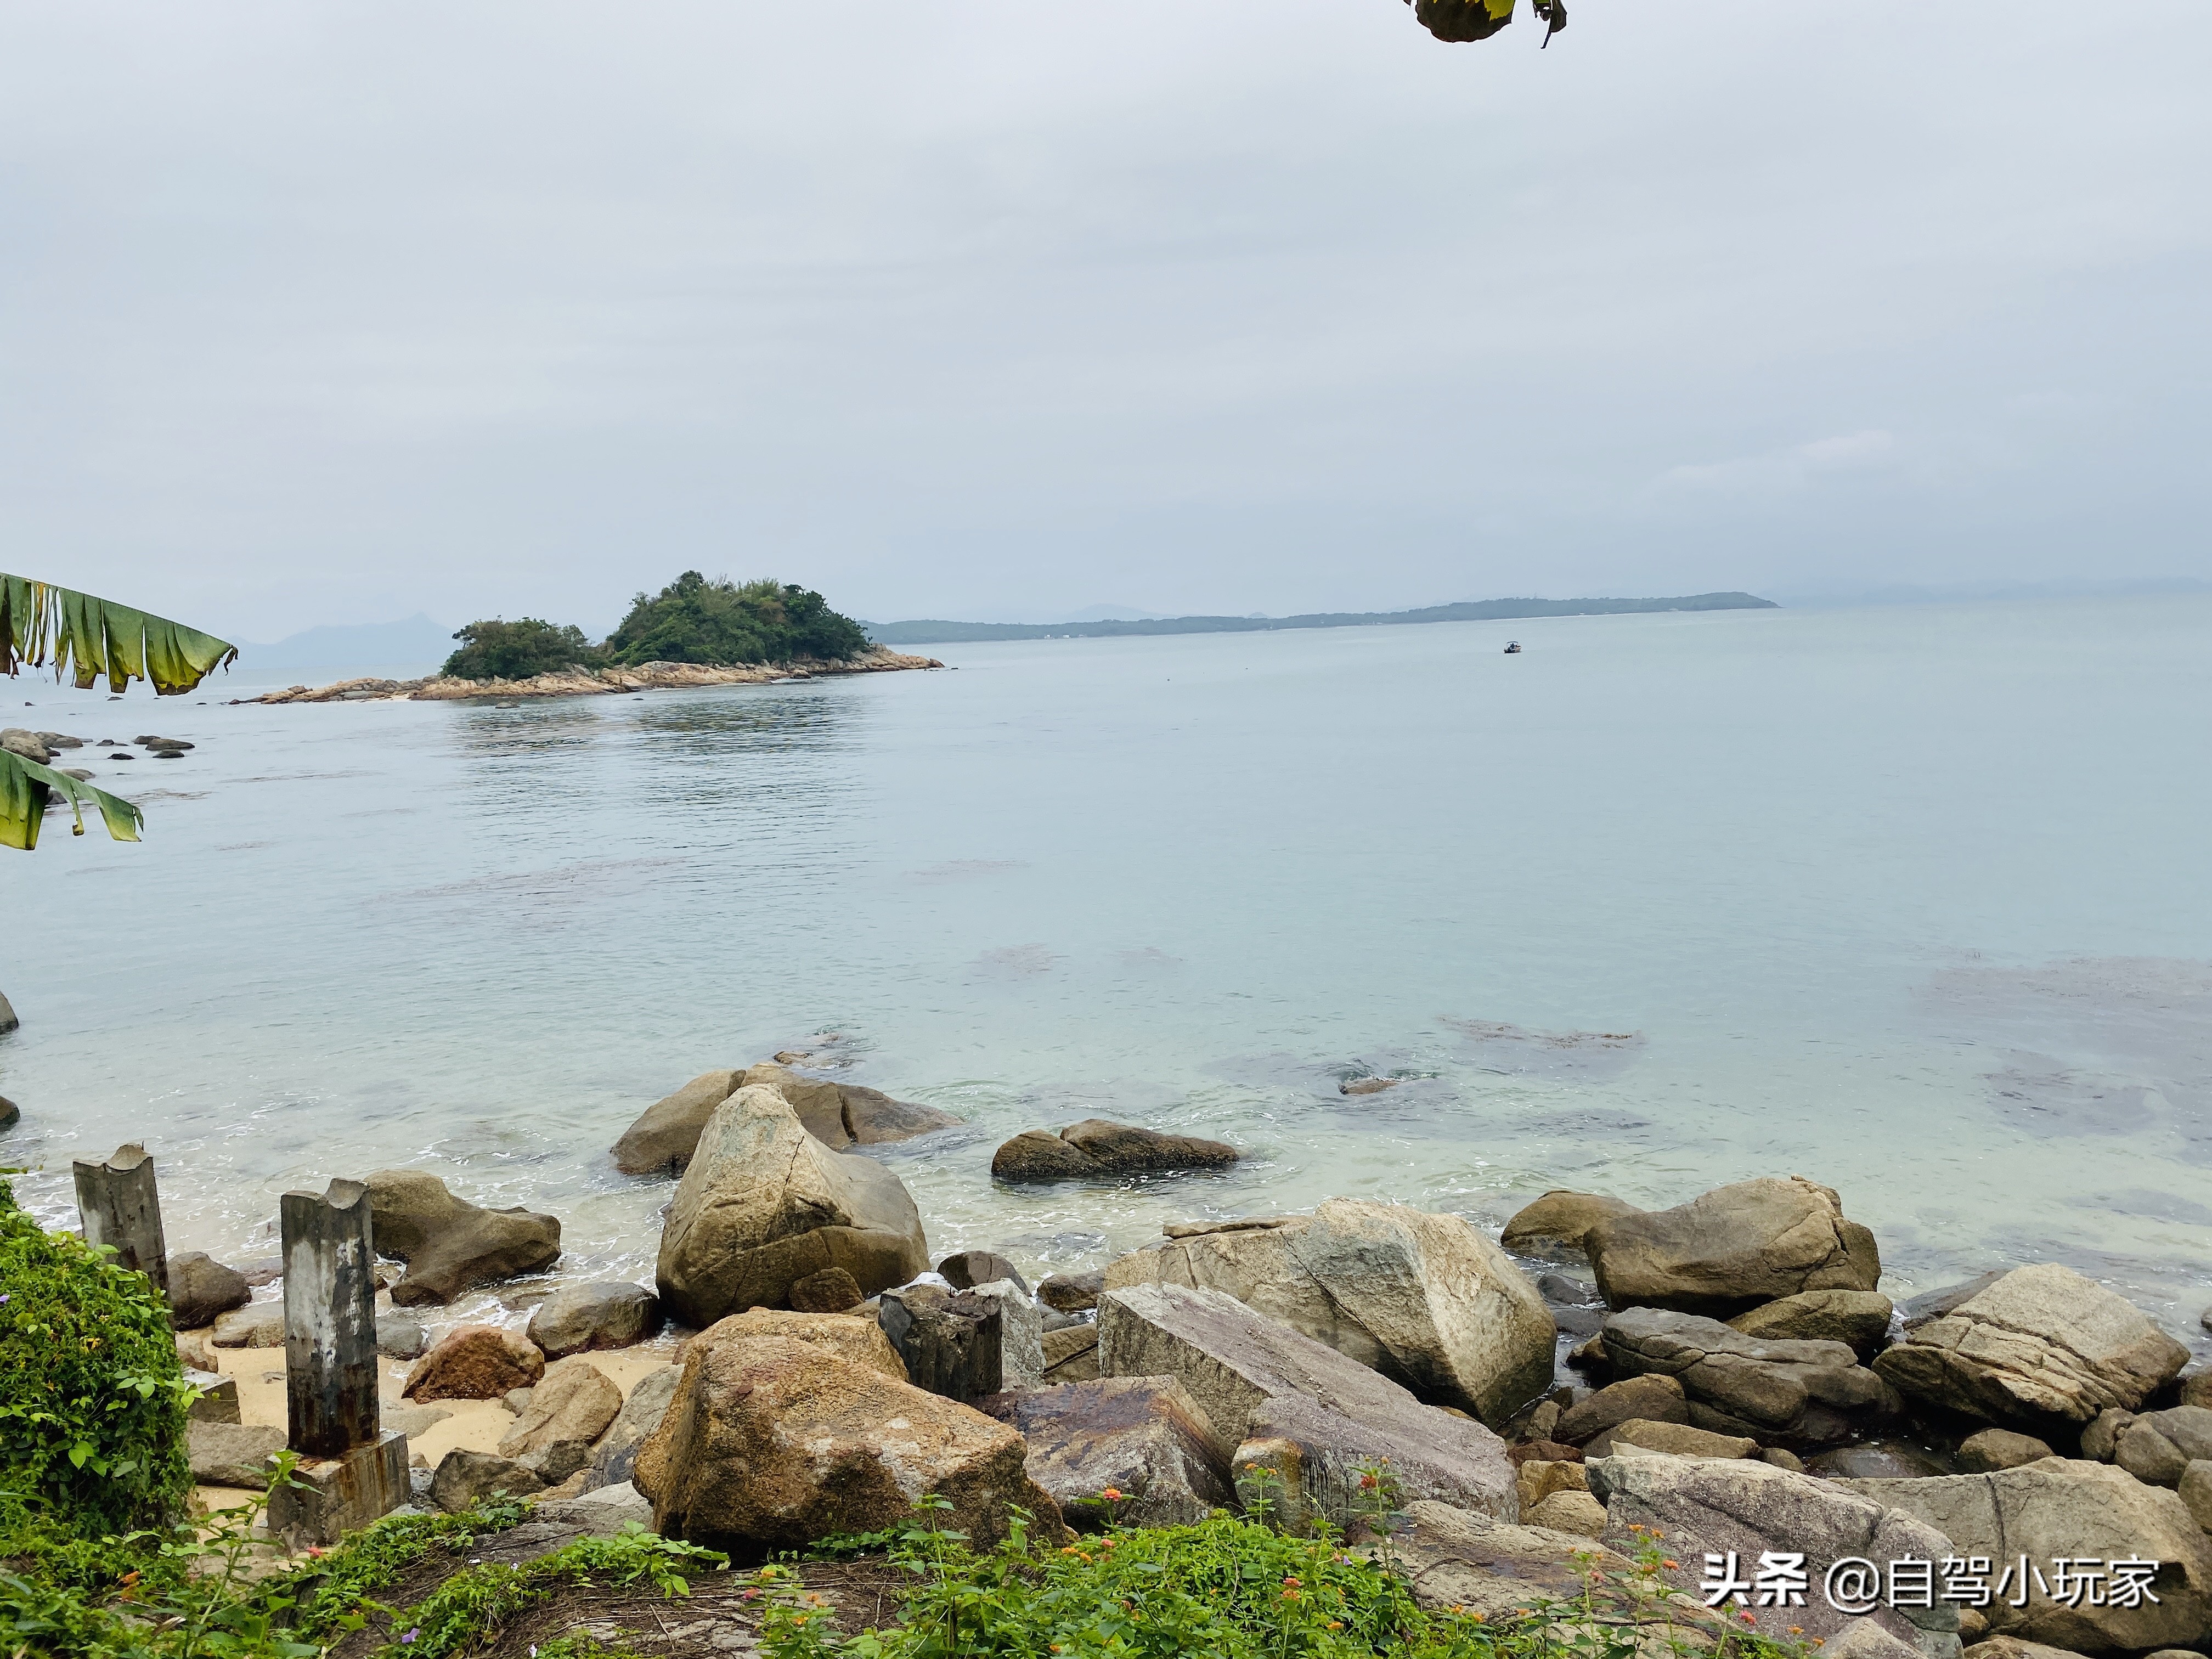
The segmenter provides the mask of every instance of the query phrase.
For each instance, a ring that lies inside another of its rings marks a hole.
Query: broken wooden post
[[[142,1146],[134,1143],[123,1146],[104,1163],[74,1162],[75,1183],[84,1240],[88,1246],[112,1248],[118,1265],[145,1273],[166,1295],[167,1282],[166,1251],[153,1162]]]
[[[337,1179],[322,1194],[289,1192],[280,1200],[289,1448],[301,1455],[290,1486],[277,1489],[268,1523],[294,1547],[330,1544],[408,1501],[405,1436],[381,1433],[374,1311],[374,1258],[368,1189],[360,1182]]]

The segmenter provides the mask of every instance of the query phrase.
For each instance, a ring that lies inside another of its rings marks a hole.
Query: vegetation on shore
[[[496,619],[473,622],[453,636],[463,642],[443,665],[446,676],[472,680],[528,678],[541,673],[667,661],[720,667],[848,660],[868,651],[871,642],[858,623],[830,608],[821,593],[766,578],[738,584],[687,571],[656,594],[639,593],[622,623],[603,641],[592,645],[578,628],[527,617],[512,623]]]

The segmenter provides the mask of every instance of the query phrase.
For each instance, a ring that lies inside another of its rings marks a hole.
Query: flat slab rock
[[[1508,1519],[1515,1513],[1514,1474],[1503,1440],[1474,1419],[1422,1404],[1406,1389],[1328,1346],[1259,1314],[1221,1291],[1171,1285],[1140,1285],[1105,1291],[1100,1301],[1098,1363],[1102,1376],[1175,1376],[1213,1428],[1215,1452],[1237,1468],[1256,1460],[1285,1478],[1287,1500],[1334,1514],[1346,1513],[1345,1481],[1358,1485],[1357,1462],[1389,1457],[1407,1498],[1431,1498]]]
[[[1137,1173],[1216,1170],[1233,1166],[1241,1154],[1224,1142],[1164,1133],[1100,1119],[1089,1119],[1054,1133],[1041,1130],[1027,1131],[1002,1145],[993,1157],[992,1175],[1008,1182],[1047,1182]]]
[[[1070,1524],[1090,1531],[1114,1523],[1152,1527],[1193,1524],[1234,1499],[1228,1467],[1215,1450],[1213,1431],[1194,1401],[1174,1377],[1117,1377],[988,1397],[977,1407],[1021,1432],[1027,1443],[1026,1468],[1030,1478],[1055,1498]],[[1110,1491],[1122,1495],[1113,1500],[1101,1496]]]
[[[1876,1373],[1859,1364],[1854,1350],[1841,1342],[1757,1339],[1711,1318],[1650,1308],[1635,1308],[1610,1316],[1602,1328],[1606,1351],[1618,1376],[1664,1374],[1680,1383],[1689,1401],[1689,1421],[1697,1427],[1802,1450],[1837,1444],[1866,1433],[1896,1414],[1900,1402]]]
[[[2134,1410],[2186,1364],[2189,1351],[2123,1297],[2060,1264],[2040,1264],[2012,1270],[1944,1309],[1908,1323],[1905,1339],[1875,1358],[1875,1370],[1901,1393],[1937,1407],[1990,1421],[2037,1429],[2054,1422],[2087,1424],[2107,1408]]]
[[[1832,1606],[1820,1591],[1828,1569],[1838,1560],[1856,1557],[1882,1563],[1911,1556],[1936,1561],[1953,1552],[1946,1537],[1924,1521],[1825,1480],[1753,1461],[1702,1461],[1625,1450],[1584,1465],[1592,1491],[1606,1503],[1608,1520],[1601,1541],[1632,1554],[1643,1535],[1630,1528],[1656,1528],[1664,1536],[1667,1556],[1682,1565],[1662,1572],[1677,1589],[1694,1595],[1702,1580],[1705,1555],[1735,1553],[1740,1563],[1757,1564],[1763,1552],[1803,1553],[1811,1587],[1802,1607],[1744,1607],[1759,1633],[1786,1643],[1795,1625],[1808,1638],[1832,1641],[1859,1621]],[[1929,1659],[1957,1659],[1958,1607],[1948,1603],[1928,1608],[1880,1609],[1866,1616],[1890,1637],[1919,1650]]]
[[[2160,1564],[2151,1588],[2158,1601],[2134,1607],[2063,1606],[2030,1584],[2027,1606],[2016,1608],[1998,1599],[1983,1610],[1991,1632],[2083,1652],[2202,1646],[2212,1629],[2212,1543],[2174,1492],[2141,1482],[2119,1469],[2099,1463],[2053,1458],[1992,1473],[1917,1479],[1838,1480],[1832,1484],[1915,1516],[1951,1540],[1954,1553],[1986,1555],[2002,1562],[2025,1553],[2047,1574],[2053,1559],[2148,1559]]]

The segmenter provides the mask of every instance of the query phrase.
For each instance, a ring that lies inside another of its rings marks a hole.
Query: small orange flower
[[[1739,1620],[1748,1625],[1756,1625],[1756,1619],[1753,1613],[1747,1610],[1738,1613]]]
[[[1101,1494],[1105,1500],[1111,1502],[1118,1502],[1122,1500],[1124,1494],[1116,1488],[1109,1486]]]
[[[1662,1567],[1668,1570],[1679,1570],[1680,1563],[1675,1559],[1670,1558],[1661,1560]]]

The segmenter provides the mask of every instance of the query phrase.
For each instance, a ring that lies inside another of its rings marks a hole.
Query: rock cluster
[[[1363,1200],[1331,1200],[1313,1214],[1176,1230],[1177,1237],[1119,1259],[1105,1273],[1109,1290],[1143,1284],[1171,1284],[1218,1290],[1395,1380],[1424,1400],[1459,1408],[1491,1423],[1501,1423],[1551,1381],[1556,1328],[1541,1296],[1498,1247],[1462,1218]]]
[[[699,1139],[717,1106],[743,1087],[769,1087],[782,1096],[809,1133],[834,1148],[901,1141],[957,1125],[959,1121],[934,1108],[896,1099],[872,1088],[806,1077],[778,1063],[704,1073],[651,1107],[626,1130],[611,1151],[616,1167],[624,1174],[682,1173],[692,1160]]]

